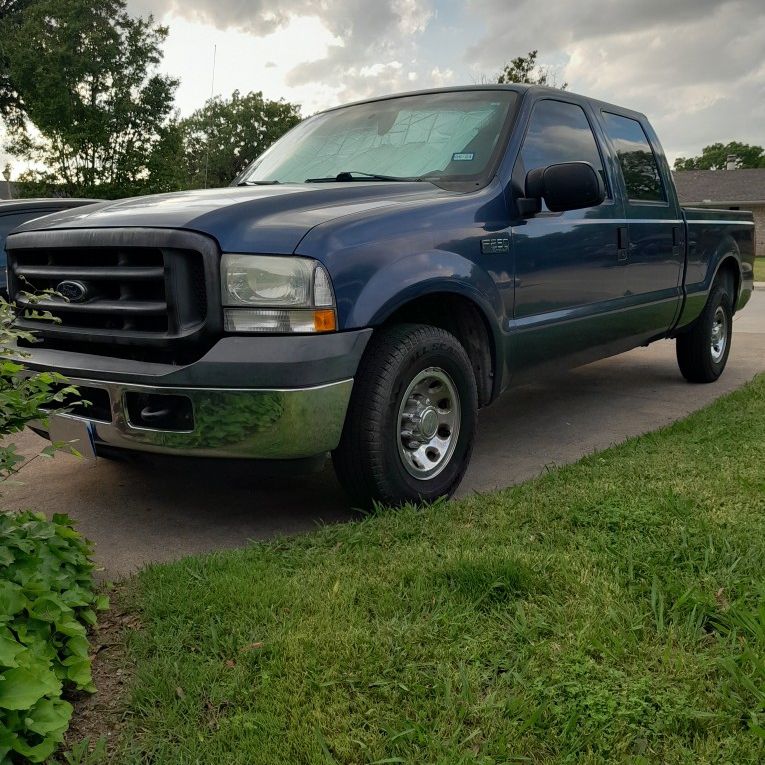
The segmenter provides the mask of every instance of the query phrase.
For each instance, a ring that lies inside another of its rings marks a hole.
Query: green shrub
[[[93,691],[86,627],[95,623],[95,611],[108,605],[105,598],[94,594],[89,544],[76,532],[67,516],[55,515],[51,521],[34,512],[12,514],[0,512],[0,765],[22,761],[41,762],[49,757],[63,738],[72,713],[72,705],[61,697],[65,690]],[[28,373],[14,341],[31,336],[15,328],[13,307],[0,298],[0,438],[20,432],[32,420],[46,421],[46,407],[72,400],[78,392],[60,375],[47,372]],[[27,460],[17,452],[14,443],[0,444],[0,483],[15,475]],[[40,455],[49,457],[69,445],[56,443],[42,449]]]
[[[50,522],[38,513],[26,512],[18,514],[0,514],[0,764],[14,762],[14,752],[32,762],[41,762],[50,756],[64,736],[73,707],[61,697],[65,689],[93,691],[90,660],[88,654],[87,628],[96,622],[95,610],[107,607],[106,597],[94,594],[89,544],[75,530],[67,516],[55,515]]]
[[[31,373],[26,370],[23,364],[25,353],[15,346],[18,339],[33,340],[33,336],[15,326],[15,307],[0,297],[0,438],[23,431],[28,423],[37,420],[45,422],[47,418],[46,407],[53,405],[61,411],[66,411],[62,404],[66,401],[73,401],[77,396],[77,388],[66,384],[66,379],[60,374],[52,372]],[[0,483],[13,476],[27,460],[17,452],[14,443],[0,444]],[[76,453],[71,446],[61,443],[54,443],[42,449],[39,456],[52,457],[57,450],[64,449]],[[39,313],[35,311],[33,316],[55,321],[49,313]],[[30,294],[29,299],[35,300]]]

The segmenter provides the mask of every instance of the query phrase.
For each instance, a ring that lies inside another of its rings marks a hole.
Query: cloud
[[[504,0],[473,0],[473,11],[493,21],[481,39],[464,53],[465,62],[475,70],[498,71],[506,60],[537,48],[544,61],[565,60],[558,78],[569,82],[570,89],[643,111],[650,117],[671,157],[698,153],[701,147],[717,140],[737,140],[765,144],[765,5],[759,0],[646,0],[642,2],[594,0],[573,3],[568,0],[547,0],[542,14],[531,0],[510,5]]]
[[[285,83],[290,89],[315,83],[331,84],[339,102],[406,88],[417,54],[417,39],[426,29],[434,15],[433,0],[286,0],[276,3],[259,0],[129,0],[129,11],[143,15],[153,13],[156,18],[171,16],[224,29],[236,30],[260,37],[270,35],[300,18],[315,17],[338,42],[328,48],[325,55],[318,59],[300,62],[286,74]],[[431,66],[421,73],[425,78]]]
[[[568,45],[618,34],[629,34],[676,23],[684,24],[719,7],[745,4],[753,8],[760,5],[759,0],[747,0],[743,4],[737,0],[643,0],[581,0],[577,3],[566,0],[547,0],[542,7],[534,0],[523,0],[510,4],[504,0],[473,0],[471,6],[480,18],[490,19],[489,31],[479,43],[471,47],[467,54],[471,60],[487,64],[533,49],[546,51],[563,49]]]
[[[296,16],[317,15],[310,10],[319,5],[307,0],[292,0],[292,2],[273,3],[266,0],[128,0],[128,7],[131,12],[145,16],[151,14],[160,19],[168,13],[191,21],[209,24],[220,29],[232,28],[258,35],[270,34]]]
[[[492,80],[510,58],[538,48],[542,63],[557,66],[558,81],[568,81],[570,89],[643,111],[651,118],[670,155],[698,153],[704,144],[735,139],[765,144],[765,4],[759,0],[544,0],[464,0],[279,0],[128,0],[130,11],[166,19],[173,30],[182,23],[221,30],[226,42],[218,41],[219,66],[231,38],[245,51],[245,36],[253,40],[250,68],[238,67],[237,87],[265,90],[305,104],[304,113],[346,101],[403,90]],[[265,59],[258,59],[258,46],[269,49]],[[210,81],[201,72],[194,82]],[[186,78],[183,68],[175,73]]]

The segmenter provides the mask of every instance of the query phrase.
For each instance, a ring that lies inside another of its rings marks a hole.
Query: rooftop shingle
[[[674,172],[673,176],[681,204],[702,203],[765,203],[765,168],[753,169],[680,171]]]

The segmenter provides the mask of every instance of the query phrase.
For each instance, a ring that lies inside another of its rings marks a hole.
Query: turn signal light
[[[322,333],[336,331],[337,325],[335,309],[270,309],[224,308],[224,329],[228,332],[234,332],[276,334],[294,333],[299,334]]]
[[[314,311],[314,328],[317,333],[322,332],[328,332],[335,331],[337,327],[335,311],[332,309],[323,309]]]

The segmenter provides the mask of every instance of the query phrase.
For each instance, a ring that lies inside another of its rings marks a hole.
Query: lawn
[[[759,282],[765,281],[765,257],[759,257],[755,259],[754,270],[754,280]]]
[[[125,595],[144,627],[128,636],[128,651],[137,665],[126,700],[125,718],[109,756],[109,763],[320,764],[339,763],[488,764],[524,762],[757,763],[765,753],[765,376],[680,423],[504,491],[432,507],[427,510],[382,511],[355,523],[319,529],[313,534],[149,568],[131,582]]]

